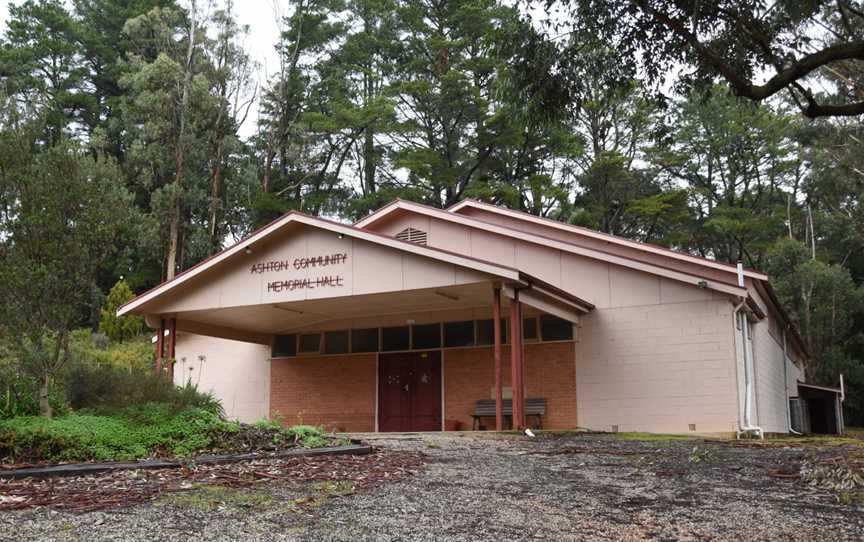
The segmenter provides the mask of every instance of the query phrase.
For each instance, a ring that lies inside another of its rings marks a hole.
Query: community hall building
[[[443,210],[398,199],[352,225],[292,212],[123,306],[118,314],[139,314],[157,330],[157,363],[172,371],[175,383],[191,382],[219,396],[229,416],[248,422],[270,417],[288,424],[312,424],[347,432],[410,431],[520,427],[678,433],[787,433],[791,427],[822,432],[842,432],[842,390],[806,384],[802,368],[808,355],[790,320],[779,305],[766,274],[470,200]]]

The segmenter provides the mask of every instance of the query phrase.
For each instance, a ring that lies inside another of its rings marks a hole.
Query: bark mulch
[[[0,480],[0,511],[19,510],[42,506],[60,510],[83,512],[130,505],[151,500],[166,492],[187,491],[209,485],[236,488],[248,488],[268,482],[318,482],[335,481],[351,483],[356,490],[414,474],[424,466],[423,454],[413,452],[379,451],[365,455],[342,455],[253,460],[228,464],[188,465],[178,469],[134,470],[113,471],[95,475],[38,479]]]

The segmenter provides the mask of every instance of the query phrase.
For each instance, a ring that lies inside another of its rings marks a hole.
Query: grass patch
[[[260,510],[271,508],[274,504],[274,498],[266,493],[215,485],[205,485],[190,491],[164,495],[155,503],[159,505],[182,506],[207,511],[223,506],[252,507]]]
[[[20,417],[0,422],[0,458],[15,461],[43,461],[129,460],[163,455],[186,456],[209,446],[214,434],[239,431],[239,424],[225,421],[213,412],[199,408],[192,408],[177,412],[165,405],[151,404],[117,410],[113,415],[90,413],[77,413],[51,419],[33,416]]]

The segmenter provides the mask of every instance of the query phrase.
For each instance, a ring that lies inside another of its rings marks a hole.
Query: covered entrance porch
[[[558,421],[547,426],[575,426],[575,326],[593,306],[515,269],[390,238],[303,215],[289,215],[282,227],[264,235],[259,233],[187,273],[133,300],[119,312],[143,314],[151,326],[166,330],[157,346],[157,371],[172,367],[177,333],[187,333],[256,343],[270,347],[270,414],[288,424],[307,423],[347,431],[439,430],[451,419],[467,427],[477,400],[496,399],[495,429],[503,428],[502,399],[513,398],[513,425],[525,428],[524,402],[531,393],[550,394],[550,418]]]

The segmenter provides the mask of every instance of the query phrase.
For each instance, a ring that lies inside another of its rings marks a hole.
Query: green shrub
[[[239,431],[239,424],[225,421],[212,412],[197,408],[176,412],[169,405],[147,404],[117,410],[113,416],[79,413],[51,419],[33,416],[16,418],[0,422],[0,457],[17,461],[36,461],[41,460],[64,461],[134,459],[163,455],[186,456],[209,446],[216,433]]]
[[[132,291],[124,280],[120,279],[111,289],[106,299],[105,305],[101,310],[99,326],[99,331],[104,334],[113,341],[117,342],[141,335],[144,329],[144,321],[143,317],[131,315],[117,316],[117,310],[123,305],[135,297]]]
[[[324,428],[305,425],[297,425],[286,429],[286,432],[293,437],[298,444],[304,447],[313,448],[324,447],[330,444],[323,429]]]
[[[303,447],[312,448],[324,447],[332,444],[332,441],[328,438],[322,427],[317,427],[305,425],[296,425],[285,429],[277,420],[269,420],[263,419],[253,424],[256,428],[278,432],[278,433],[284,441],[294,442]]]
[[[109,340],[106,335],[93,333],[90,329],[79,329],[72,332],[70,347],[74,359],[79,362],[100,365],[108,365],[133,370],[145,370],[152,369],[155,349],[147,336],[138,336],[121,341]]]
[[[131,370],[109,365],[99,365],[84,363],[79,363],[70,370],[66,380],[66,393],[69,403],[73,409],[92,409],[102,413],[134,406],[152,403],[159,403],[170,406],[176,411],[192,408],[200,408],[220,417],[224,416],[224,410],[220,402],[213,394],[200,392],[195,385],[189,383],[181,387],[176,386],[166,378],[157,378],[148,370]]]

